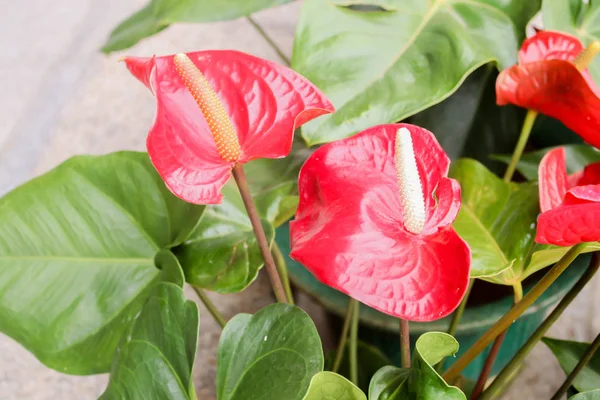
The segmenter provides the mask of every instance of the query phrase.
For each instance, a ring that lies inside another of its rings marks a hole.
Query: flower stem
[[[289,66],[291,63],[290,59],[287,56],[281,49],[274,41],[265,31],[251,16],[246,16],[248,21],[257,31],[273,49],[284,63]]]
[[[282,281],[286,295],[288,303],[293,305],[294,303],[293,295],[288,274],[286,265],[285,260],[282,253],[277,244],[273,244],[271,251],[280,277]]]
[[[483,391],[500,349],[509,329],[507,328],[496,338],[485,361],[485,362],[471,395],[471,400],[477,400]],[[514,304],[517,304],[523,297],[522,283],[518,282],[513,285],[514,293]]]
[[[400,346],[401,364],[401,368],[410,368],[411,364],[410,339],[409,321],[404,319],[400,319],[399,322]]]
[[[448,382],[456,378],[465,367],[493,341],[497,337],[505,330],[543,294],[581,252],[587,246],[583,243],[571,247],[567,252],[545,275],[532,289],[487,331],[443,374],[444,380]]]
[[[271,282],[272,287],[276,297],[279,302],[287,303],[285,291],[271,252],[270,247],[254,202],[252,198],[242,164],[236,164],[232,169],[232,173],[237,185],[249,217],[262,255],[265,262],[265,266]]]
[[[356,385],[358,385],[358,363],[357,361],[358,333],[359,315],[360,303],[355,300],[356,304],[354,306],[353,310],[351,326],[350,330],[349,347],[350,381]]]
[[[538,114],[537,112],[532,110],[528,110],[522,126],[521,132],[510,162],[505,173],[503,178],[505,182],[510,182],[516,169],[517,165],[520,160],[529,137],[536,118]]]
[[[450,335],[454,336],[467,304],[475,279],[471,279],[468,286],[467,290],[461,302],[458,307],[454,312],[447,332]],[[436,370],[439,374],[442,371],[446,358],[444,358],[436,365]]]
[[[565,296],[557,306],[530,337],[513,358],[503,369],[484,393],[480,396],[479,400],[490,400],[503,391],[519,367],[530,352],[544,335],[576,297],[596,273],[600,267],[600,253],[594,253],[587,269],[581,277]]]
[[[205,307],[209,312],[217,323],[219,324],[221,328],[224,328],[227,322],[226,320],[218,310],[214,304],[207,295],[204,290],[195,286],[192,286],[201,301]]]
[[[589,362],[595,354],[600,346],[600,334],[598,334],[594,340],[590,345],[582,357],[579,362],[568,376],[561,386],[556,392],[550,400],[561,400],[573,382],[576,377],[581,371]]]
[[[341,335],[340,336],[336,353],[336,357],[332,368],[332,372],[338,372],[341,362],[343,358],[350,328],[351,323],[354,313],[354,308],[358,305],[358,301],[352,298],[349,298],[349,302],[347,308]]]

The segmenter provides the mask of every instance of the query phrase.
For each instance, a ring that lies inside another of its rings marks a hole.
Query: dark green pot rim
[[[284,255],[288,268],[290,279],[295,286],[321,304],[325,309],[343,318],[348,302],[348,296],[321,283],[303,266],[289,258],[290,249],[289,236],[289,226],[287,222],[276,230],[276,242]],[[590,255],[582,255],[562,274],[538,300],[524,312],[520,319],[543,312],[558,302],[584,272]],[[512,305],[513,300],[512,296],[507,296],[493,302],[474,307],[469,307],[465,310],[456,334],[468,334],[480,332],[482,328],[486,328],[494,324]],[[360,322],[365,325],[393,332],[398,330],[398,319],[363,305],[360,311]],[[452,316],[447,317],[433,322],[411,322],[411,332],[418,333],[430,331],[446,331]],[[526,293],[533,285],[533,283],[523,289]]]

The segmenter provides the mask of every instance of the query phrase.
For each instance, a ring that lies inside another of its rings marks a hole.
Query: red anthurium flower
[[[470,249],[450,225],[455,219],[461,204],[460,187],[457,181],[447,178],[449,159],[431,132],[410,124],[391,124],[374,127],[347,139],[324,145],[311,155],[302,168],[299,177],[300,201],[295,220],[291,224],[292,257],[304,265],[322,282],[384,313],[414,321],[429,321],[446,316],[458,306],[468,286],[470,263]]]
[[[594,42],[585,51],[577,38],[563,33],[547,31],[541,31],[525,41],[519,53],[519,64],[502,71],[496,82],[497,105],[514,104],[550,116],[559,120],[589,143],[600,148],[600,91],[585,68],[591,60],[600,50],[600,42]]]
[[[307,80],[289,68],[238,51],[202,51],[172,56],[145,58],[125,57],[128,70],[154,93],[158,102],[156,119],[147,139],[147,147],[152,162],[167,185],[174,194],[188,202],[204,204],[220,203],[222,199],[221,189],[230,177],[232,167],[237,163],[244,163],[257,158],[282,158],[290,152],[295,128],[323,114],[333,112],[334,108],[324,95]]]
[[[579,243],[600,241],[600,163],[589,164],[584,170],[569,176],[567,174],[564,148],[558,148],[550,151],[544,156],[539,166],[539,185],[540,205],[542,213],[538,219],[536,242],[544,244],[552,244],[562,246],[571,246]]]

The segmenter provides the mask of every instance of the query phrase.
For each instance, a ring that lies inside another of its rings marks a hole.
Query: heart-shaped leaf
[[[589,347],[590,343],[577,342],[544,337],[542,340],[550,349],[553,352],[565,374],[570,374]],[[600,388],[600,354],[597,353],[584,368],[578,374],[573,382],[573,386],[580,392],[590,391]]]
[[[217,396],[219,400],[255,399],[268,400],[301,400],[306,393],[312,377],[323,369],[323,355],[320,338],[314,324],[308,315],[298,307],[282,304],[273,304],[262,309],[254,315],[239,314],[230,320],[223,331],[218,347]]]
[[[303,137],[311,145],[328,142],[346,137],[374,125],[399,121],[441,101],[455,91],[467,76],[480,66],[496,60],[502,69],[516,63],[516,55],[525,24],[539,9],[540,1],[507,0],[502,2],[441,0],[429,2],[419,1],[384,1],[306,0],[296,29],[292,66],[327,94],[337,108],[336,113],[305,125],[302,130]],[[348,5],[365,4],[379,6],[387,11],[368,12]]]
[[[122,399],[137,400],[157,399],[172,400],[196,400],[192,377],[192,371],[197,347],[199,316],[196,304],[185,300],[182,288],[172,283],[161,283],[156,287],[139,314],[133,322],[130,331],[121,344],[112,366],[109,383],[100,400],[118,400]]]
[[[122,152],[101,156],[74,157],[53,170],[15,189],[0,200],[0,330],[18,341],[46,365],[65,373],[88,374],[105,372],[109,370],[119,340],[145,301],[152,287],[164,278],[153,262],[159,249],[170,247],[184,240],[197,222],[204,207],[187,204],[171,194],[158,176],[145,153]]]
[[[387,365],[392,364],[391,360],[377,348],[361,341],[357,342],[357,351],[358,363],[357,367],[358,379],[357,383],[359,388],[364,391],[368,391],[369,386],[371,379],[378,370]],[[348,356],[349,346],[347,345],[338,370],[338,373],[345,377],[350,377],[349,357]],[[332,367],[336,356],[336,351],[329,352],[325,359],[325,369],[329,371]]]
[[[415,349],[412,359],[411,369],[398,368],[390,366],[385,367],[378,371],[373,378],[369,390],[369,400],[435,400],[439,399],[458,400],[466,400],[464,393],[458,388],[447,384],[435,370],[433,366],[445,357],[454,355],[458,350],[459,346],[457,341],[449,334],[437,332],[429,332],[420,336],[415,345]]]
[[[567,169],[569,174],[583,170],[586,165],[596,162],[600,162],[600,152],[591,146],[585,145],[566,145],[562,146],[565,150]],[[556,147],[551,147],[524,154],[517,165],[517,171],[523,175],[527,180],[538,180],[538,168],[541,160],[546,153]],[[512,156],[510,155],[494,155],[493,158],[508,164]]]
[[[106,44],[102,47],[102,51],[107,53],[128,48],[134,45],[144,38],[151,36],[167,28],[170,24],[179,22],[188,23],[213,22],[213,21],[230,20],[246,16],[263,9],[287,3],[293,0],[255,0],[251,1],[241,0],[216,1],[212,0],[150,0],[150,3],[117,26],[110,35]]]
[[[303,400],[367,400],[366,396],[361,390],[348,380],[342,376],[332,372],[324,371],[316,374],[312,379],[307,393]]]
[[[600,400],[600,389],[596,389],[598,390],[593,390],[585,392],[582,392],[570,397],[569,400]]]
[[[561,31],[570,33],[578,37],[585,46],[595,40],[600,40],[600,3],[596,1],[585,2],[581,0],[544,0],[542,8],[543,21],[545,29]],[[600,58],[596,57],[589,66],[589,70],[596,83],[600,82]]]

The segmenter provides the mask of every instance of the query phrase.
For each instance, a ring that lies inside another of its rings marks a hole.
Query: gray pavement
[[[146,0],[31,0],[27,2],[3,0],[0,4],[0,158],[0,193],[4,193],[24,181],[55,166],[69,157],[81,153],[96,154],[125,149],[143,149],[145,135],[153,120],[154,100],[144,87],[132,79],[122,64],[116,62],[124,54],[141,55],[164,54],[209,48],[234,48],[277,61],[277,56],[245,20],[201,25],[177,25],[123,53],[105,56],[97,51],[112,28],[127,15],[144,4]],[[86,377],[69,376],[47,369],[19,345],[9,338],[0,334],[0,400],[78,400],[95,399],[103,390],[107,379],[105,375]],[[534,399],[548,397],[563,379],[563,375],[547,348],[540,345],[534,351],[506,399]],[[600,279],[597,278],[578,298],[552,330],[553,336],[579,340],[590,340],[600,328],[600,319],[596,305],[600,303]],[[220,330],[201,306],[201,333],[195,374],[199,399],[214,399],[214,385],[216,361],[215,350]],[[256,18],[289,54],[291,49],[294,27],[300,4],[296,3],[256,14]],[[214,300],[228,317],[240,312],[251,312],[269,303],[266,279],[260,279],[250,289],[241,294],[226,296],[213,295]],[[324,317],[309,299],[302,299],[321,328],[326,325]]]

